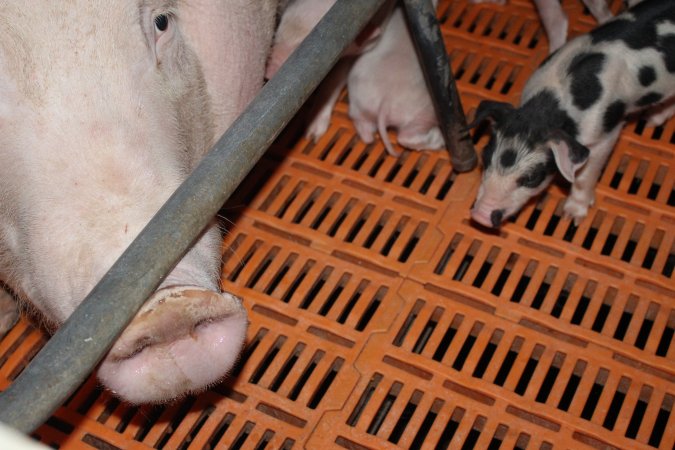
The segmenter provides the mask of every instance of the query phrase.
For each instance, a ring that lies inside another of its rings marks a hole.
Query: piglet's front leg
[[[589,209],[595,202],[595,188],[603,168],[618,138],[621,128],[622,127],[618,127],[596,144],[588,146],[591,156],[586,164],[578,171],[574,180],[568,197],[563,208],[564,216],[574,220],[574,224],[578,226],[587,215]]]
[[[613,16],[608,6],[607,0],[583,0],[584,3],[590,11],[592,15],[596,18],[598,24],[602,24],[612,18]]]
[[[556,0],[534,0],[542,22],[549,40],[549,53],[552,53],[565,44],[567,36],[568,22],[567,16],[563,10],[561,4]]]
[[[343,88],[346,86],[348,73],[353,63],[353,58],[347,58],[339,61],[332,72],[331,72],[320,86],[316,96],[316,102],[313,106],[312,111],[312,119],[306,131],[306,137],[316,142],[326,133],[330,125],[332,112]]]

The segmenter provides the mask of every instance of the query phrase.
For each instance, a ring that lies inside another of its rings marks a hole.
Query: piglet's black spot
[[[488,169],[490,167],[493,154],[495,150],[495,139],[496,138],[492,137],[484,148],[482,152],[482,156],[484,169]]]
[[[520,187],[524,187],[533,189],[536,188],[542,184],[546,178],[548,174],[547,167],[547,163],[539,163],[534,166],[516,180],[517,185]]]
[[[525,141],[530,148],[545,140],[547,135],[552,128],[561,128],[571,136],[575,137],[578,132],[577,123],[561,108],[555,92],[549,89],[542,89],[529,99],[520,107],[505,117],[503,122],[499,125],[502,136],[506,138],[517,138]]]
[[[660,37],[660,45],[664,60],[664,63],[667,69],[671,73],[675,73],[675,35],[669,34],[669,35]]]
[[[590,35],[593,44],[606,41],[621,41],[630,48],[638,50],[651,47],[660,52],[669,71],[675,73],[675,37],[671,34],[664,36],[659,36],[657,26],[665,21],[675,21],[675,2],[663,0],[664,1],[644,1],[631,8],[627,15],[608,22],[592,31]]]
[[[570,147],[570,160],[575,164],[579,164],[587,160],[590,154],[589,149],[585,146],[581,144],[576,141],[574,141]]]
[[[634,7],[629,11],[627,16],[620,16],[616,19],[608,22],[590,33],[593,45],[605,41],[610,41],[621,40],[629,47],[637,50],[649,47],[655,47],[657,42],[657,24],[665,20],[672,19],[675,15],[675,5],[670,1],[650,1],[646,2],[642,2]]]
[[[652,84],[656,79],[656,74],[655,69],[651,66],[642,66],[639,71],[638,77],[641,85],[646,87]]]
[[[517,155],[515,150],[511,149],[505,149],[500,156],[500,163],[504,168],[508,168],[513,166],[515,164]]]
[[[599,79],[599,75],[602,70],[605,59],[605,55],[601,53],[583,53],[574,57],[567,70],[568,75],[571,77],[570,93],[571,92],[574,105],[582,110],[588,109],[599,100],[602,94],[602,85]]]
[[[607,133],[611,131],[620,123],[623,118],[625,114],[626,108],[626,104],[620,100],[616,100],[609,105],[603,116],[603,130]]]
[[[663,99],[663,95],[659,93],[655,92],[651,92],[646,94],[639,99],[636,103],[638,106],[643,107],[651,105],[657,103]]]
[[[547,148],[545,152],[546,156],[546,161],[545,165],[546,169],[545,169],[548,174],[552,174],[556,172],[557,168],[557,163],[555,162],[555,158],[553,152],[550,148]]]
[[[593,30],[590,34],[593,45],[601,42],[617,40],[626,38],[626,34],[625,30],[631,27],[632,21],[624,19],[615,19]]]

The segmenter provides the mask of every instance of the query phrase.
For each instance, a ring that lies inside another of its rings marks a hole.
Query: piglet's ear
[[[499,122],[503,120],[506,115],[514,109],[514,108],[511,104],[503,102],[489,101],[485,100],[480,103],[476,111],[473,121],[468,126],[469,129],[477,126],[485,120],[490,119],[494,122]]]
[[[590,153],[588,148],[561,130],[557,130],[550,135],[545,145],[549,147],[553,153],[556,164],[562,175],[570,182],[574,182],[576,172],[587,162]]]

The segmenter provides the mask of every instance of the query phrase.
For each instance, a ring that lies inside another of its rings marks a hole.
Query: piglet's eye
[[[169,18],[167,14],[160,14],[155,17],[154,20],[155,27],[157,32],[162,32],[166,31],[169,25]]]
[[[547,176],[546,164],[541,163],[536,165],[532,168],[524,175],[519,177],[516,182],[519,187],[524,187],[533,189],[539,187],[543,183]]]

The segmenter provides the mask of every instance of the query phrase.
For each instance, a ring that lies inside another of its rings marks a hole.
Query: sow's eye
[[[172,15],[168,13],[164,13],[153,16],[153,18],[155,43],[158,53],[162,48],[170,39],[173,34],[174,23],[174,19]]]
[[[153,21],[149,25],[151,30],[149,39],[154,39],[154,51],[156,60],[158,63],[163,62],[167,62],[167,58],[170,58],[170,54],[169,50],[172,46],[171,43],[174,37],[176,28],[175,23],[175,17],[170,12],[154,13],[149,19]]]
[[[169,18],[167,14],[162,14],[155,16],[154,21],[156,34],[160,34],[164,32],[168,29],[169,25]]]

